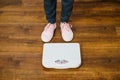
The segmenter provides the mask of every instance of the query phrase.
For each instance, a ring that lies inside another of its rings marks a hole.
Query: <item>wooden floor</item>
[[[47,22],[45,18],[45,16],[43,6],[43,0],[0,0],[0,80],[120,80],[120,0],[75,0],[75,2],[72,16],[71,17],[70,22],[73,26],[74,36],[74,38],[72,42],[77,42],[81,44],[82,60],[82,64],[80,68],[76,69],[61,70],[49,69],[43,68],[41,62],[43,44],[44,44],[40,39],[40,35],[43,29]],[[61,37],[59,26],[58,26],[57,31],[56,29],[55,35],[51,42],[64,42]],[[59,25],[59,20],[60,16],[61,6],[62,5],[58,4],[57,13],[58,13],[57,18],[58,25]],[[60,3],[60,1],[57,2]]]

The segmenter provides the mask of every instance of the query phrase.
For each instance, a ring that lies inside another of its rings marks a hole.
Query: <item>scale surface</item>
[[[74,68],[78,68],[81,64],[81,58],[80,47],[79,43],[45,43],[43,49],[42,62],[42,64],[45,68],[49,68],[62,69]]]

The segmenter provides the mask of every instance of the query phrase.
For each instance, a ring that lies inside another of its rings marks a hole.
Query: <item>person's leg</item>
[[[61,18],[61,22],[68,22],[72,12],[73,8],[73,6],[74,0],[62,0],[62,9]]]
[[[71,28],[73,26],[68,23],[69,21],[69,19],[71,15],[73,7],[74,0],[62,0],[62,9],[61,20],[61,24],[60,25],[61,29],[62,37],[64,41],[71,41],[73,38],[73,32]]]
[[[48,21],[48,23],[45,27],[41,35],[41,37],[42,41],[47,42],[48,42],[53,38],[54,32],[56,28],[56,0],[44,0],[44,6],[46,17],[46,18]]]
[[[46,15],[46,17],[49,23],[55,23],[56,21],[56,8],[57,0],[44,0],[44,7]]]

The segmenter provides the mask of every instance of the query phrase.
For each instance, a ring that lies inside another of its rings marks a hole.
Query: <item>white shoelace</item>
[[[50,30],[50,26],[53,25],[55,28],[55,25],[50,23],[49,22],[45,28],[45,30],[46,32],[49,28]]]
[[[63,29],[64,27],[67,31],[71,30],[69,29],[72,28],[72,25],[68,23],[64,22],[65,23],[61,23],[63,24]]]

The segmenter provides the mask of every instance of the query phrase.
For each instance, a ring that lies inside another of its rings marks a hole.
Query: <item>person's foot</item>
[[[71,41],[73,38],[73,33],[71,28],[73,28],[71,27],[73,26],[68,23],[64,22],[63,24],[63,21],[60,25],[62,37],[64,41]]]
[[[49,23],[45,26],[45,27],[41,35],[41,38],[43,42],[48,42],[53,38],[54,32],[56,28],[56,23],[53,24]]]

